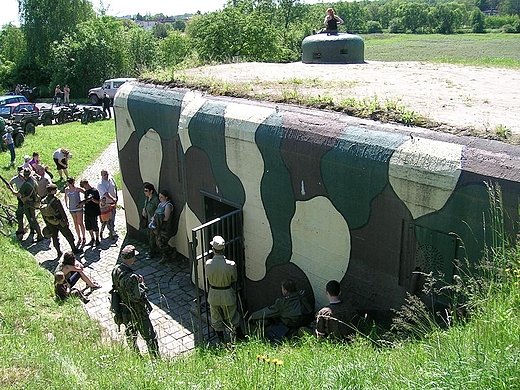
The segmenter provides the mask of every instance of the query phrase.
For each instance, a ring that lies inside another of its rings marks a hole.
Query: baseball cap
[[[134,257],[140,253],[135,249],[136,248],[132,245],[127,245],[123,248],[122,253],[122,258],[125,259],[130,259]]]
[[[48,191],[57,189],[57,185],[53,183],[51,183],[47,185],[46,188]]]
[[[212,241],[210,243],[215,250],[223,250],[225,247],[225,240],[220,236],[214,236]]]

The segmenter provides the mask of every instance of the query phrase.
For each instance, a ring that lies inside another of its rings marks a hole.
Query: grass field
[[[419,61],[468,65],[511,68],[520,70],[520,34],[489,33],[487,34],[456,34],[450,35],[428,34],[370,34],[362,36],[365,43],[365,61]]]

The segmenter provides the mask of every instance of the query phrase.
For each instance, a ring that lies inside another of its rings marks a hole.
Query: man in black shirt
[[[87,179],[82,179],[79,186],[85,190],[84,194],[85,198],[81,203],[85,205],[84,212],[85,222],[85,226],[90,235],[91,239],[88,245],[91,246],[100,244],[99,237],[99,231],[98,218],[101,213],[99,204],[100,202],[100,195],[98,190],[90,185]]]

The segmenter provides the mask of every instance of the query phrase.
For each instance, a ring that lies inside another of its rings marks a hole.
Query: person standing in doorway
[[[240,316],[237,310],[236,292],[233,289],[232,284],[237,281],[237,270],[235,262],[224,257],[225,243],[224,237],[219,236],[215,236],[210,243],[213,249],[214,256],[205,263],[206,276],[209,283],[208,303],[210,304],[211,324],[217,335],[219,342],[224,342],[224,331],[226,327],[232,330],[237,338],[241,339],[244,337],[240,325]]]

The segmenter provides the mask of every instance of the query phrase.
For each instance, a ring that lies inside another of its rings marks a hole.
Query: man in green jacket
[[[136,274],[131,267],[135,262],[138,253],[133,245],[126,245],[121,253],[121,261],[115,267],[112,272],[112,276],[113,288],[119,292],[121,299],[121,303],[125,309],[123,316],[123,321],[128,344],[138,352],[137,337],[139,332],[148,345],[148,351],[153,358],[160,358],[157,336],[149,317],[152,307],[148,300],[146,293],[148,289],[145,284],[142,275]]]

